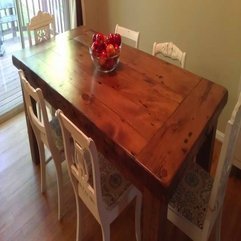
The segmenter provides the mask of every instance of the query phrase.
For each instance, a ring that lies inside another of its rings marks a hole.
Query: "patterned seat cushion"
[[[110,207],[116,203],[117,203],[122,194],[127,190],[130,185],[130,184],[119,172],[109,161],[105,159],[103,155],[99,153],[100,172],[101,176],[101,182],[102,192],[103,198],[107,206]]]
[[[184,217],[191,222],[196,225],[201,229],[203,228],[204,221],[206,213],[208,206],[210,196],[213,182],[213,178],[203,169],[196,163],[192,163],[186,172],[183,178],[177,188],[169,203],[169,208],[173,211]]]
[[[59,122],[57,117],[53,117],[53,118],[50,122],[51,130],[51,134],[54,140],[55,144],[58,149],[59,150],[63,150],[63,141],[61,129]]]
[[[103,199],[107,207],[111,208],[112,206],[116,204],[123,193],[127,190],[130,185],[130,184],[119,172],[101,153],[98,153],[98,155],[100,171],[101,184]],[[87,166],[89,178],[88,180],[89,186],[90,184],[93,188],[93,175],[92,171],[91,164],[88,153],[86,151],[85,154],[84,154]]]

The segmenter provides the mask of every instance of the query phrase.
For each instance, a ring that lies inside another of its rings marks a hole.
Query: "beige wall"
[[[215,82],[225,86],[229,92],[229,98],[228,103],[222,114],[217,128],[223,132],[227,120],[237,99],[240,85],[241,67],[241,4],[240,0],[184,0],[182,1],[174,0],[86,0],[86,25],[96,30],[106,33],[113,31],[116,23],[130,28],[135,30],[140,31],[140,43],[139,48],[151,54],[153,41],[173,41],[183,50],[187,52],[186,63],[185,68],[188,70]]]

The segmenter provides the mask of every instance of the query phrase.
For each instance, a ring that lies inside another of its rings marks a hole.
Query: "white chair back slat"
[[[185,63],[186,53],[180,50],[174,43],[170,42],[160,43],[154,42],[153,46],[152,53],[153,56],[157,56],[159,54],[163,55],[165,57],[172,58],[170,59],[176,60],[178,61],[182,68],[184,68]]]
[[[35,44],[36,45],[41,43],[50,39],[51,37],[56,35],[55,24],[54,15],[52,15],[46,12],[39,11],[37,15],[33,17],[27,25],[29,42],[30,47],[34,44]],[[31,32],[32,33],[33,32],[34,39],[34,43],[33,44],[33,39]]]
[[[139,42],[139,32],[133,30],[120,26],[117,24],[115,28],[115,33],[117,33],[121,35],[122,37],[132,40],[135,44],[135,48],[138,48]]]
[[[23,90],[23,94],[28,115],[35,135],[43,138],[43,141],[46,146],[49,146],[47,139],[47,135],[50,135],[50,126],[48,117],[44,100],[42,93],[42,92],[39,88],[35,89],[32,87],[26,79],[23,72],[19,70],[19,73]],[[37,112],[33,110],[37,108],[37,107],[38,106],[40,112]],[[52,142],[52,140],[49,141]],[[48,131],[45,130],[47,129]]]
[[[67,117],[60,113],[58,113],[59,118],[63,135],[65,148],[65,153],[69,168],[70,176],[72,183],[78,191],[78,193],[85,204],[90,210],[94,210],[93,215],[98,218],[100,218],[96,207],[103,205],[102,199],[97,197],[102,197],[100,181],[99,166],[97,153],[95,145],[91,139],[89,138],[75,126],[71,124],[71,123]]]

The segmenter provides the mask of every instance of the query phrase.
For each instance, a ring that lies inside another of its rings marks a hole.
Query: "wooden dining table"
[[[142,222],[142,241],[156,241],[166,240],[167,211],[168,202],[187,166],[194,159],[208,171],[210,168],[218,118],[227,101],[228,93],[226,89],[218,84],[162,60],[138,49],[122,44],[120,62],[114,72],[104,73],[97,71],[90,57],[89,48],[91,44],[93,31],[86,27],[81,26],[59,35],[43,44],[21,50],[12,56],[13,64],[19,69],[23,70],[29,82],[35,87],[40,87],[46,100],[56,109],[60,109],[82,130],[94,140],[99,151],[105,155],[130,181],[140,189],[143,195]],[[38,163],[39,159],[36,141],[27,119],[28,128],[31,151],[33,161]]]

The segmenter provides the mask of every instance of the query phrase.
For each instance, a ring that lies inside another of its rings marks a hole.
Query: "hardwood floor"
[[[64,199],[65,215],[60,223],[57,219],[57,192],[54,166],[51,163],[47,168],[47,192],[41,195],[40,188],[40,183],[39,166],[34,165],[31,160],[28,141],[24,114],[20,113],[15,117],[8,121],[0,125],[0,241],[75,241],[76,218],[75,211],[75,201],[71,185],[68,178],[66,165],[64,169],[65,177]],[[222,228],[222,241],[241,241],[241,170],[233,169],[229,180],[227,193],[224,205]],[[111,240],[116,241],[134,241],[134,204],[127,208],[111,226]],[[101,231],[99,225],[83,205],[82,219],[84,219],[83,236],[83,241],[101,241]],[[188,238],[170,223],[167,229],[169,240],[188,241]],[[220,144],[216,143],[214,159],[216,160],[220,149]],[[212,234],[209,241],[213,240],[214,235]]]

